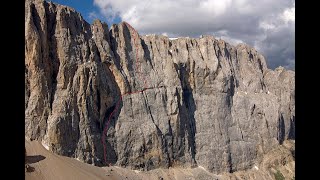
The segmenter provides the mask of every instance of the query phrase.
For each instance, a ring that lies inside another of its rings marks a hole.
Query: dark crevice
[[[178,131],[177,133],[179,137],[177,138],[179,139],[178,142],[180,142],[178,145],[177,149],[176,147],[177,154],[176,159],[180,158],[178,157],[183,157],[185,153],[185,146],[184,142],[185,136],[185,128],[187,128],[183,125],[184,121],[181,121],[181,124],[179,121],[178,127]],[[180,96],[180,92],[179,94],[177,87],[176,89],[175,96],[177,97],[177,101],[179,109],[182,107],[181,100],[182,97]],[[182,114],[181,116],[179,112],[179,117],[182,117]]]
[[[263,68],[262,63],[260,57],[258,60],[259,70],[260,68],[262,75],[264,72],[263,73]]]
[[[116,104],[114,104],[114,105],[108,108],[105,113],[105,117],[104,115],[105,118],[103,122],[104,125],[108,120],[108,119],[111,114],[115,109],[116,108]],[[113,113],[113,118],[112,116],[110,121],[112,121],[115,117],[115,113]],[[110,123],[111,125],[111,122]]]
[[[187,42],[186,45],[187,52],[190,52],[189,49]]]
[[[108,128],[105,135],[103,134],[102,135],[103,130],[102,128],[101,131],[102,136],[105,136],[106,142],[106,150],[107,148],[106,155],[107,163],[115,164],[116,163],[118,159],[117,154],[114,147],[114,142],[112,141],[114,134],[113,132],[109,133],[109,134],[107,133],[110,128],[110,127],[114,127],[116,123],[116,119],[119,115],[119,114],[121,107],[118,107],[117,110],[118,112],[115,111],[116,105],[115,103],[114,105],[108,108],[105,113],[103,124],[103,128],[107,128],[105,126],[112,112],[113,112],[113,115],[110,120]],[[105,163],[106,162],[102,163],[105,164]]]
[[[260,79],[260,83],[262,90],[265,90],[266,89],[266,85],[264,83],[264,76],[261,81]]]
[[[233,166],[232,158],[231,149],[229,144],[228,147],[227,154],[228,152],[227,160],[229,171],[228,169],[229,173],[233,173],[234,172],[233,168],[232,164]]]
[[[88,82],[89,85],[90,95],[93,94],[94,89],[93,86],[92,81],[93,81],[91,77],[89,80],[89,84]],[[89,77],[89,76],[90,75],[86,76]]]
[[[251,52],[250,51],[249,57],[249,61],[252,61],[253,60],[253,56]],[[248,51],[248,53],[249,53],[249,52]]]
[[[26,95],[27,99],[25,99],[25,109],[27,108],[30,96],[30,84],[29,75],[28,68],[25,64],[25,97]]]
[[[269,124],[267,120],[264,122],[266,122],[266,126],[269,132]]]
[[[33,20],[34,26],[35,24],[36,29],[40,36],[40,34],[41,30],[42,32],[41,28],[41,24],[40,26],[41,19],[37,11],[37,9],[36,9],[34,4],[31,4],[30,10],[31,8],[31,13]]]
[[[97,91],[97,103],[96,103],[98,110],[99,115],[100,114],[101,104],[100,105],[101,101],[100,92],[98,88]]]
[[[131,91],[131,87],[127,78],[122,68],[122,65],[120,63],[120,55],[117,53],[118,43],[115,36],[119,36],[119,27],[117,25],[113,25],[114,29],[111,29],[109,32],[110,46],[112,53],[113,51],[114,57],[114,64],[116,67],[120,72],[124,80],[127,87],[129,87],[129,91]]]
[[[195,160],[196,149],[195,142],[196,124],[194,115],[196,108],[193,96],[193,91],[190,85],[189,80],[189,74],[190,70],[189,67],[184,64],[180,63],[179,65],[175,65],[176,70],[180,72],[179,76],[182,87],[182,102],[183,104],[178,103],[179,108],[181,111],[180,116],[181,122],[180,126],[185,126],[181,129],[184,130],[187,134],[189,151],[191,155],[192,159],[191,165],[194,167],[198,164]],[[179,99],[181,98],[180,96]]]
[[[123,26],[123,34],[125,42],[124,43],[126,48],[125,53],[127,66],[129,73],[132,72],[133,74],[130,74],[130,76],[134,76],[134,75],[133,71],[134,71],[133,64],[134,61],[136,61],[137,56],[136,52],[137,54],[136,45],[133,49],[133,47],[131,43],[132,39],[133,40],[133,44],[134,46],[136,42],[134,42],[138,40],[131,37],[134,36],[130,31],[127,26]],[[133,53],[132,54],[132,57],[130,57],[129,52]],[[138,37],[137,37],[135,38],[140,38]],[[129,33],[126,33],[127,32]]]
[[[254,112],[256,107],[255,105],[255,103],[251,109],[251,116],[252,116]]]
[[[168,147],[169,155],[169,166],[172,166],[172,160],[176,158],[173,157],[173,144],[174,140],[173,131],[171,126],[171,122],[172,121],[168,120],[168,133],[165,134],[166,140],[169,143],[167,149]]]
[[[226,96],[226,100],[228,107],[230,107],[231,108],[233,104],[233,98],[235,91],[235,83],[234,76],[232,76],[231,75],[229,84],[230,86],[227,91],[228,96]]]
[[[293,116],[290,120],[290,126],[289,130],[288,139],[290,139],[294,140],[295,138],[295,116]]]
[[[278,135],[277,139],[280,145],[282,144],[285,139],[285,126],[284,119],[282,114],[280,114],[280,116],[278,120]]]
[[[148,47],[143,39],[141,39],[142,49],[143,47],[144,53],[144,57],[148,62],[149,60],[150,66],[151,64],[152,69],[154,69],[151,58],[149,49],[148,48]]]
[[[216,71],[214,72],[213,73],[210,77],[209,75],[210,78],[211,83],[212,82],[215,81],[215,80],[222,69],[220,62],[219,60],[218,62],[218,66]]]
[[[54,96],[57,89],[57,77],[59,70],[60,63],[58,58],[57,47],[57,40],[55,36],[56,30],[56,22],[57,24],[56,17],[56,11],[52,12],[49,8],[49,4],[48,3],[44,3],[45,11],[46,9],[47,29],[47,37],[46,37],[50,43],[48,43],[48,51],[50,70],[51,89],[50,96],[50,108],[52,111],[52,105],[54,100]],[[55,4],[50,4],[51,8],[55,8]]]
[[[106,141],[106,149],[108,150],[107,153],[107,162],[113,164],[115,164],[117,162],[118,158],[117,153],[112,145],[109,141]],[[110,137],[110,141],[112,141],[111,139]],[[106,139],[108,139],[107,137]]]
[[[98,62],[102,62],[104,60],[102,60],[100,52],[96,46],[94,46],[94,52],[97,52],[95,54],[97,58]],[[108,61],[105,62],[108,63]]]
[[[224,53],[227,60],[231,60],[231,55],[227,48],[224,48]],[[232,67],[230,63],[229,61],[230,67]],[[233,71],[233,69],[231,68],[232,73]]]

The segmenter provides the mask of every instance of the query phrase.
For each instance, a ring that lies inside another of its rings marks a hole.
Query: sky
[[[113,24],[123,21],[127,22],[140,32],[138,34],[162,34],[171,37],[198,37],[201,35],[212,35],[216,38],[220,38],[233,45],[240,43],[245,43],[253,47],[263,54],[267,62],[269,68],[274,69],[279,66],[294,70],[295,68],[295,0],[208,0],[108,0],[51,0],[54,2],[72,7],[82,14],[83,18],[90,23],[96,18],[107,23],[109,27]]]

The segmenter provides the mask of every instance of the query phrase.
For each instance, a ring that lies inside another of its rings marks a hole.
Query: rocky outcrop
[[[72,8],[40,0],[27,0],[25,6],[26,19],[25,24],[25,128],[27,137],[40,140],[52,151],[58,154],[76,158],[87,163],[102,166],[109,163],[134,169],[150,170],[159,167],[182,166],[201,166],[214,173],[231,172],[248,169],[261,160],[264,155],[287,139],[295,139],[295,101],[294,72],[280,67],[273,71],[267,68],[264,57],[251,47],[241,44],[235,47],[222,40],[218,40],[211,36],[204,36],[200,38],[182,38],[171,40],[164,36],[158,35],[141,36],[135,29],[125,22],[112,25],[109,31],[108,25],[96,20],[91,26]]]
[[[91,26],[83,20],[80,14],[69,8],[44,1],[27,1],[26,4],[25,49],[26,105],[25,115],[26,129],[26,136],[35,139],[42,139],[44,143],[53,151],[63,155],[76,157],[88,163],[101,164],[103,152],[101,140],[101,132],[103,128],[103,122],[107,110],[115,101],[115,97],[120,93],[112,74],[104,60],[108,60],[103,51],[98,50],[104,47],[105,43],[102,39],[96,42],[92,33]],[[104,37],[105,27],[92,25],[92,27],[100,28],[97,32],[97,38]]]

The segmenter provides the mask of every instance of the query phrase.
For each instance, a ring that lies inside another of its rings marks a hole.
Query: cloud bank
[[[143,1],[139,0],[94,0],[94,5],[99,7],[101,15],[110,20],[118,17],[129,23],[142,34],[148,34],[153,33],[160,34],[164,34],[170,37],[177,37],[181,36],[198,37],[203,34],[210,34],[218,38],[223,39],[232,44],[243,43],[249,44],[259,50],[266,58],[269,68],[273,69],[281,65],[287,68],[294,70],[295,62],[295,2],[291,0],[257,0],[255,1],[243,0],[147,0]]]

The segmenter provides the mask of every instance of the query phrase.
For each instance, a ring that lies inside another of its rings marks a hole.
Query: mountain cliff
[[[261,162],[264,155],[288,139],[295,140],[295,72],[280,67],[274,70],[268,69],[265,59],[259,52],[245,44],[234,46],[210,36],[203,36],[199,38],[180,38],[173,40],[161,35],[141,35],[126,22],[112,25],[109,29],[108,25],[97,20],[90,24],[85,21],[80,14],[72,8],[41,0],[27,0],[25,4],[25,134],[27,138],[39,140],[51,151],[57,154],[76,158],[84,162],[98,166],[110,164],[142,170],[149,170],[161,167],[192,167],[201,166],[213,173],[235,172],[248,169]]]

